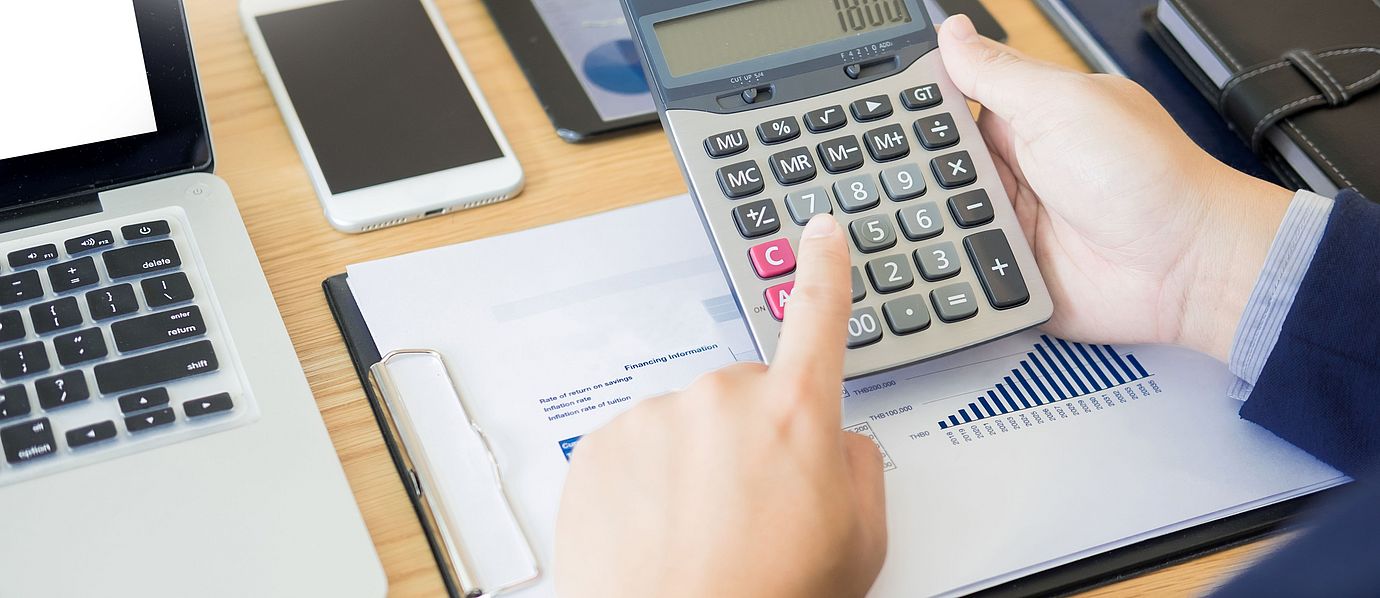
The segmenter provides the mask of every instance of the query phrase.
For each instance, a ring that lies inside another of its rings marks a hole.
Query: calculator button
[[[906,255],[894,255],[876,259],[868,262],[866,267],[874,288],[883,294],[895,292],[906,289],[913,285],[914,277]]]
[[[889,198],[895,201],[902,201],[923,195],[926,190],[926,182],[919,166],[915,164],[905,164],[885,169],[880,174],[882,186]]]
[[[55,244],[46,244],[39,246],[12,252],[8,254],[8,263],[15,269],[58,259],[58,251]]]
[[[887,249],[896,244],[896,235],[889,219],[884,215],[878,214],[850,222],[850,229],[857,248],[864,253],[871,253]]]
[[[704,140],[704,145],[709,156],[716,158],[726,157],[743,151],[748,148],[747,136],[742,129],[717,134]]]
[[[1005,234],[1000,230],[993,229],[974,234],[964,238],[964,244],[971,261],[979,276],[979,280],[991,303],[996,309],[1004,309],[1024,304],[1029,298],[1029,294]]]
[[[808,149],[801,147],[777,153],[769,157],[769,163],[776,178],[782,185],[789,185],[799,183],[814,178],[816,174],[816,168],[811,155]]]
[[[978,189],[954,196],[947,201],[951,214],[960,227],[968,228],[985,224],[992,221],[994,217],[993,208],[985,190]]]
[[[909,154],[910,148],[903,128],[897,124],[893,124],[868,131],[864,136],[865,142],[871,155],[875,161],[882,162],[898,159],[904,157]]]
[[[880,201],[876,186],[869,175],[859,175],[837,181],[833,184],[833,190],[841,208],[845,212],[857,212],[869,209],[879,205]]]
[[[91,395],[83,372],[79,370],[74,370],[55,376],[35,380],[34,386],[38,400],[43,409],[48,410],[89,399]]]
[[[928,84],[906,89],[900,95],[903,106],[908,110],[919,110],[929,108],[937,105],[943,102],[942,94],[936,84]]]
[[[760,278],[767,279],[773,278],[787,274],[793,271],[796,265],[796,259],[788,241],[783,238],[756,245],[749,249],[749,257],[755,271]]]
[[[733,218],[741,235],[746,238],[754,238],[778,232],[780,225],[779,218],[774,203],[769,199],[764,199],[739,206],[733,209]]]
[[[5,276],[0,276],[0,305],[9,305],[22,302],[41,297],[44,293],[39,273],[31,270]]]
[[[54,347],[59,363],[66,366],[101,358],[106,356],[108,352],[101,330],[97,328],[90,328],[63,335],[54,338]]]
[[[97,423],[73,429],[66,432],[67,445],[71,448],[76,448],[114,438],[117,434],[117,429],[113,421],[108,420]]]
[[[121,234],[126,241],[135,241],[164,236],[168,235],[170,231],[168,222],[164,220],[146,222],[134,224],[121,227]]]
[[[0,428],[0,444],[3,444],[6,461],[12,464],[20,463],[55,454],[58,450],[48,417]]]
[[[31,409],[25,386],[18,384],[0,389],[0,421],[29,414]]]
[[[804,121],[807,128],[814,133],[820,133],[836,129],[843,126],[847,121],[842,107],[838,105],[831,106],[808,112],[804,116]]]
[[[936,178],[940,185],[946,188],[954,188],[973,183],[977,176],[969,154],[965,151],[960,151],[935,158],[931,162],[931,167]]]
[[[86,252],[110,246],[114,243],[114,237],[110,230],[106,230],[67,240],[64,245],[68,254],[74,256]]]
[[[0,351],[0,376],[7,380],[46,371],[51,367],[43,343],[39,342],[34,342],[13,347]]]
[[[914,128],[924,147],[930,150],[935,150],[955,145],[959,140],[959,135],[952,116],[946,113],[926,117],[915,121]]]
[[[852,302],[855,303],[865,298],[867,293],[866,289],[866,285],[861,274],[860,269],[856,266],[851,267],[851,292]]]
[[[901,226],[903,234],[911,241],[918,241],[933,237],[942,233],[944,229],[941,212],[934,202],[927,202],[906,207],[897,212],[897,218]]]
[[[967,283],[957,283],[936,289],[931,292],[931,300],[940,319],[945,322],[954,322],[971,317],[977,313],[977,304],[972,292],[971,286]]]
[[[24,338],[27,333],[22,316],[18,310],[13,310],[0,313],[0,342],[8,342]]]
[[[851,110],[856,120],[861,121],[869,121],[887,117],[893,113],[892,105],[890,100],[887,96],[881,95],[857,100],[851,104]]]
[[[910,334],[928,328],[931,322],[929,313],[922,295],[914,295],[895,299],[884,303],[881,311],[892,332],[898,335]]]
[[[952,243],[944,242],[917,249],[914,253],[914,258],[920,269],[921,276],[928,281],[935,281],[950,277],[956,274],[960,271],[959,257]]]
[[[794,116],[789,116],[761,123],[757,127],[757,133],[760,140],[765,144],[771,144],[780,143],[794,139],[800,135],[800,124]]]
[[[848,322],[848,328],[847,347],[850,349],[862,347],[879,341],[882,336],[881,326],[875,309],[871,307],[864,307],[853,311]]]
[[[84,294],[91,317],[98,321],[134,312],[139,309],[138,301],[131,285],[127,283],[91,291]],[[147,295],[146,288],[146,296],[150,297],[150,305],[154,307],[151,295]]]
[[[832,214],[832,205],[828,196],[828,192],[822,187],[814,187],[807,189],[788,193],[785,200],[788,211],[793,221],[797,224],[803,226],[816,214]]]
[[[29,308],[29,314],[35,330],[38,334],[46,334],[54,331],[79,325],[83,322],[83,318],[76,299],[72,297],[66,297],[55,301],[34,305]]]
[[[755,161],[748,160],[719,168],[716,173],[717,179],[721,188],[726,196],[731,199],[745,197],[762,191],[764,187],[763,176]]]
[[[790,295],[793,290],[794,281],[790,281],[768,287],[764,294],[770,313],[776,320],[781,321],[784,319],[784,311]]]
[[[817,152],[826,170],[832,173],[840,173],[855,169],[862,166],[864,162],[862,150],[856,137],[850,135],[829,140],[817,145]]]
[[[99,275],[94,261],[90,256],[77,259],[47,267],[47,273],[54,293],[61,294],[79,288],[94,285],[99,282]]]

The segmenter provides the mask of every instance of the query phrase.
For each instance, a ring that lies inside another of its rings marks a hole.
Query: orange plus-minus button
[[[750,248],[749,253],[750,259],[756,273],[763,279],[769,279],[793,272],[796,265],[796,259],[788,241],[783,238],[760,244]]]
[[[773,317],[779,321],[784,319],[785,306],[788,301],[794,285],[794,281],[789,281],[768,288],[765,292],[765,296],[768,307]]]

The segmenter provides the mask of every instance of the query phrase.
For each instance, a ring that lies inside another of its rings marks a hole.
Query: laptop
[[[61,2],[0,2],[0,450],[0,596],[383,596],[385,577],[227,185],[212,174],[213,156],[184,15],[177,0],[65,0]]]

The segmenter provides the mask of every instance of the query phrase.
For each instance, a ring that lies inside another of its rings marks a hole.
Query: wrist
[[[1276,185],[1253,178],[1215,163],[1216,172],[1204,178],[1206,182],[1197,200],[1202,207],[1198,233],[1186,249],[1180,271],[1175,274],[1183,291],[1177,295],[1182,298],[1179,332],[1173,343],[1211,355],[1224,362],[1228,361],[1236,330],[1294,193]]]

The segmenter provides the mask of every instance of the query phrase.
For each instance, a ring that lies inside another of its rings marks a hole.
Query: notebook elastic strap
[[[1227,81],[1218,98],[1219,110],[1257,152],[1261,150],[1266,133],[1279,122],[1312,110],[1337,108],[1351,103],[1380,86],[1380,48],[1372,46],[1355,46],[1315,51],[1297,49],[1286,52],[1279,60],[1246,68]]]

